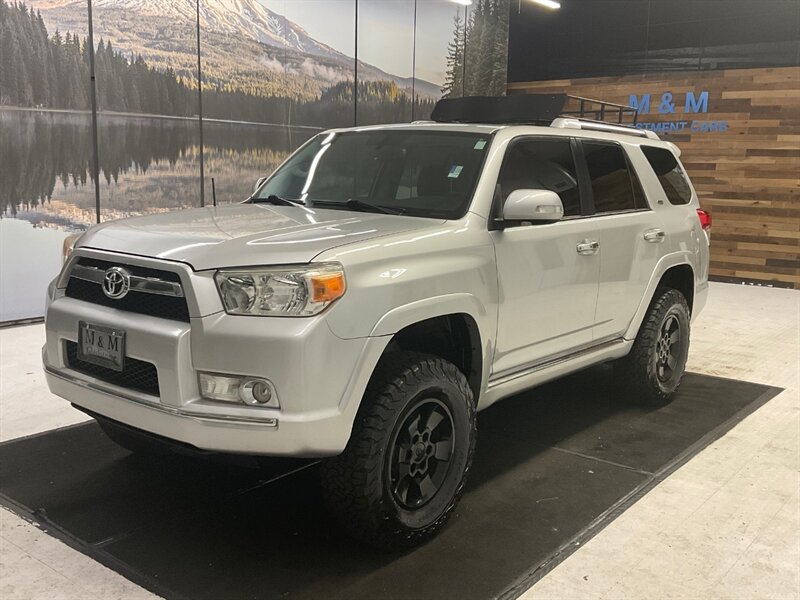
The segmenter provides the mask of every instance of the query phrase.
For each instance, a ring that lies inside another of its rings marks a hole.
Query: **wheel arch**
[[[696,272],[686,253],[668,255],[662,258],[652,276],[645,293],[642,298],[636,313],[628,329],[623,336],[627,341],[635,339],[649,307],[659,289],[669,288],[676,289],[684,295],[689,306],[691,315],[693,310],[696,285]]]
[[[394,334],[384,353],[400,350],[418,352],[429,354],[442,358],[454,364],[466,377],[476,404],[480,398],[484,376],[484,360],[481,333],[476,321],[469,313],[450,313],[428,318],[406,326]]]
[[[461,361],[453,361],[468,379],[476,404],[481,396],[487,380],[493,349],[491,342],[493,338],[492,329],[495,325],[496,313],[488,311],[481,299],[470,293],[453,293],[427,298],[396,307],[384,315],[373,328],[370,336],[391,336],[391,341],[383,352],[398,348],[433,354],[452,361],[453,349],[448,349],[448,355],[443,356],[441,349],[437,352],[437,345],[441,346],[441,340],[426,347],[423,333],[435,326],[446,331],[448,327],[457,334],[456,341],[461,343],[465,356]]]
[[[674,289],[682,293],[686,300],[691,314],[694,302],[695,278],[694,269],[687,263],[682,263],[669,268],[662,275],[656,288],[667,288]]]

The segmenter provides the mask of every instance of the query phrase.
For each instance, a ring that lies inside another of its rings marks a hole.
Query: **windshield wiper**
[[[384,214],[401,215],[405,213],[405,209],[385,207],[373,204],[356,199],[349,199],[345,201],[336,201],[314,200],[313,205],[337,207],[342,207],[354,210],[366,212],[372,212]]]
[[[280,205],[284,205],[298,207],[304,206],[301,203],[291,200],[282,197],[274,194],[271,194],[267,196],[262,198],[258,197],[251,197],[248,202],[255,203],[266,203]]]

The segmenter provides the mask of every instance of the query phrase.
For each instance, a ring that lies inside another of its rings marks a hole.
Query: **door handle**
[[[645,241],[652,243],[659,243],[663,242],[666,236],[665,232],[661,229],[655,228],[646,231],[643,236]]]
[[[590,240],[586,239],[577,244],[576,249],[579,254],[584,255],[591,255],[597,252],[600,246],[598,240]]]

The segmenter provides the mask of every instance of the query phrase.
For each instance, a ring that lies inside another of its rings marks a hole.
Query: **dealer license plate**
[[[124,367],[125,347],[125,332],[111,328],[95,325],[80,321],[78,335],[78,359],[118,371],[122,371]]]

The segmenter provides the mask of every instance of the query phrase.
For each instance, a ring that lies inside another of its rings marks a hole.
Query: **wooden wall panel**
[[[682,149],[682,159],[700,198],[701,205],[713,214],[711,274],[716,279],[752,282],[800,289],[800,67],[691,72],[517,83],[508,84],[508,93],[560,92],[628,104],[631,95],[651,94],[651,113],[640,115],[640,122],[674,121],[727,121],[728,130],[724,132],[683,132],[659,133],[660,138],[674,142]],[[684,114],[684,96],[689,90],[696,95],[708,90],[708,113]],[[658,114],[663,92],[670,92],[675,102],[675,114]]]

